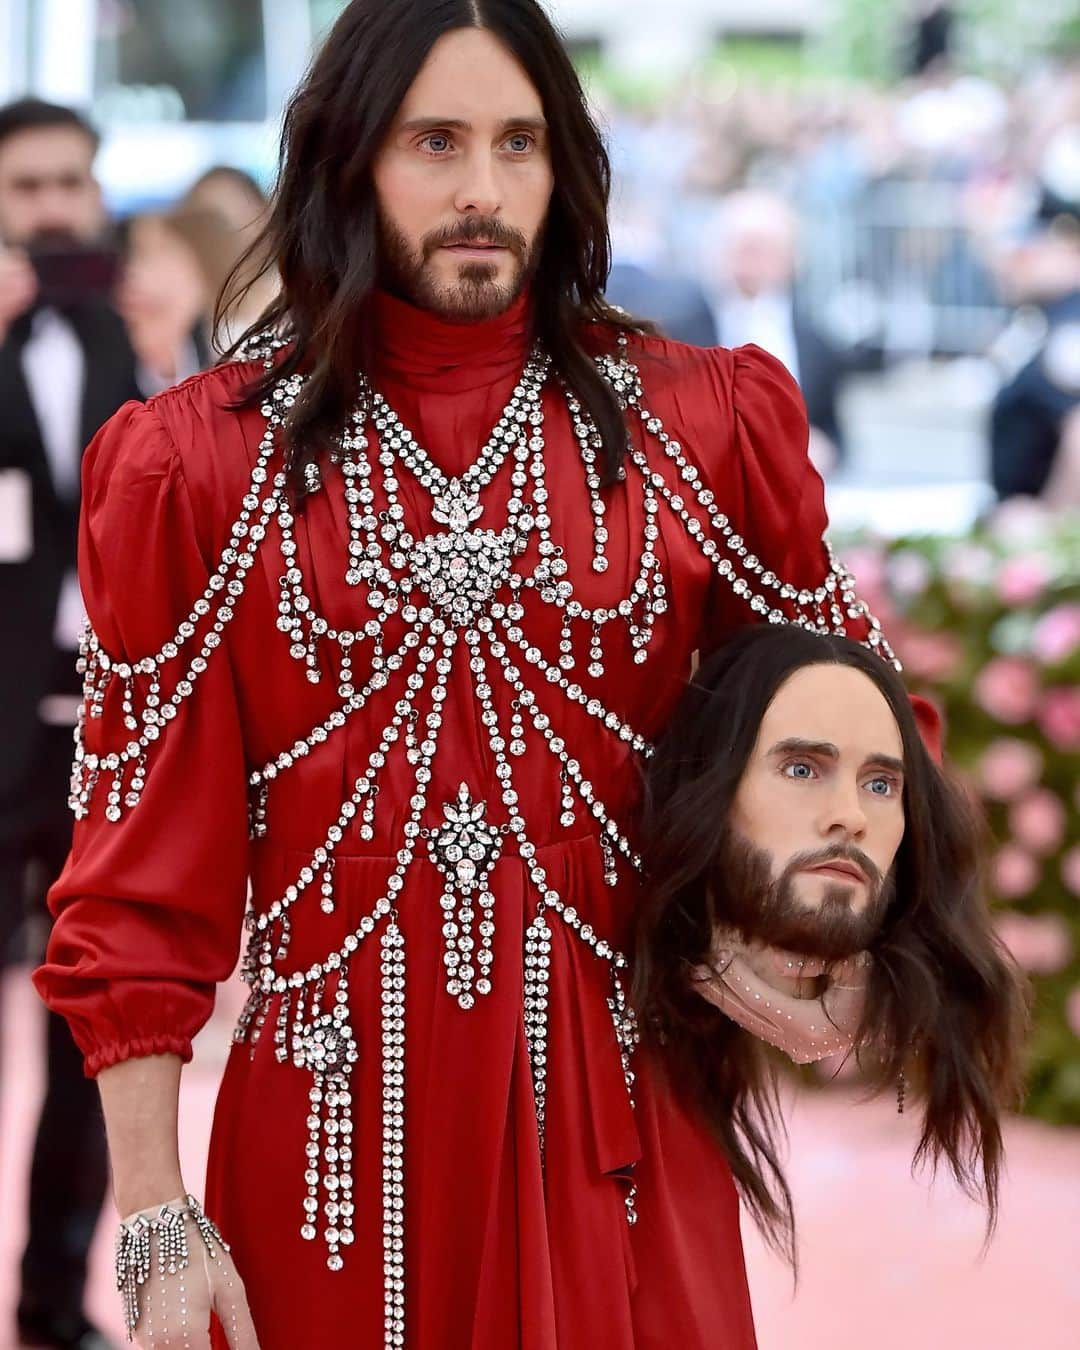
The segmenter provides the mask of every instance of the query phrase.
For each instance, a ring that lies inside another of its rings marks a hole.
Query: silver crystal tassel
[[[162,1205],[156,1213],[147,1211],[121,1223],[116,1242],[116,1285],[122,1299],[127,1336],[131,1341],[140,1319],[140,1290],[150,1276],[152,1261],[152,1238],[156,1239],[157,1271],[160,1278],[183,1273],[191,1262],[185,1220],[191,1218],[210,1258],[217,1261],[221,1253],[229,1251],[229,1246],[193,1196],[188,1195],[175,1207],[171,1204]]]
[[[618,962],[614,961],[611,968],[613,988],[613,996],[607,1000],[613,1021],[616,1039],[619,1047],[626,1088],[631,1108],[635,1107],[633,1092],[635,1076],[632,1066],[632,1055],[640,1039],[636,1016],[627,997],[620,978]],[[625,1205],[628,1224],[634,1226],[638,1218],[636,1207],[637,1184],[631,1181],[625,1197]]]
[[[404,1162],[405,1056],[405,939],[392,914],[381,941],[383,1134],[382,1157],[384,1272],[384,1317],[386,1350],[403,1350],[405,1344]]]
[[[542,912],[533,920],[525,935],[523,1004],[526,1041],[532,1074],[541,1159],[544,1153],[545,1127],[547,1042],[551,938],[551,931]]]
[[[359,1056],[350,1022],[346,974],[342,972],[331,1011],[320,1012],[319,990],[311,996],[309,1017],[293,1040],[293,1063],[313,1071],[307,1126],[304,1219],[299,1232],[306,1241],[314,1241],[318,1235],[317,1221],[320,1187],[324,1193],[323,1212],[327,1223],[322,1233],[328,1247],[327,1266],[332,1271],[340,1271],[344,1264],[340,1248],[352,1244],[352,1126],[350,1074]]]

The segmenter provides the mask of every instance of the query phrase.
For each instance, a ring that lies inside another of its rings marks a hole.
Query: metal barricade
[[[952,181],[903,179],[869,184],[855,200],[824,207],[817,203],[803,213],[801,291],[809,311],[827,331],[846,343],[863,342],[897,354],[974,354],[984,352],[1002,328],[1009,313],[979,252],[979,245],[963,218],[963,187]]]

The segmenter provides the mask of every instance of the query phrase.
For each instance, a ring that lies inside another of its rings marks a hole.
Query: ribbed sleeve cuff
[[[129,1059],[164,1054],[177,1054],[186,1065],[192,1059],[192,1042],[190,1038],[168,1033],[160,1033],[101,1044],[84,1054],[84,1071],[87,1077],[93,1078],[102,1070]]]

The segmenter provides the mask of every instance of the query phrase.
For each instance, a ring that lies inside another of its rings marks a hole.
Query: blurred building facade
[[[106,133],[100,172],[113,209],[129,211],[175,199],[190,179],[211,163],[227,159],[266,179],[271,174],[281,107],[305,69],[311,49],[344,6],[344,0],[176,0],[0,0],[0,102],[27,92],[92,111]],[[609,66],[629,73],[686,70],[726,32],[797,39],[820,24],[823,10],[816,0],[762,0],[750,11],[736,0],[669,0],[662,8],[644,0],[550,0],[549,9],[575,49],[598,53]],[[154,155],[143,153],[152,139]]]

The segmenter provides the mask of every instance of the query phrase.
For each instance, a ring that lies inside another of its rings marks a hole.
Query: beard
[[[772,856],[733,829],[725,827],[708,879],[716,923],[727,924],[740,930],[744,939],[834,962],[871,948],[879,936],[895,892],[893,873],[884,877],[867,856],[852,845],[838,844],[798,854],[790,859],[779,876],[774,876]],[[796,894],[795,877],[800,869],[843,858],[859,865],[867,879],[865,903],[856,907],[857,883],[829,882],[819,905],[808,905]]]
[[[530,243],[521,232],[496,219],[471,216],[422,237],[418,251],[389,216],[380,215],[381,256],[381,282],[388,290],[442,317],[453,320],[470,321],[492,318],[504,312],[517,300],[538,270],[543,244],[543,229],[539,230]],[[498,281],[498,264],[474,259],[458,265],[456,279],[446,284],[438,279],[430,262],[439,249],[452,243],[466,243],[480,238],[509,250],[515,261],[515,269],[507,282]]]

